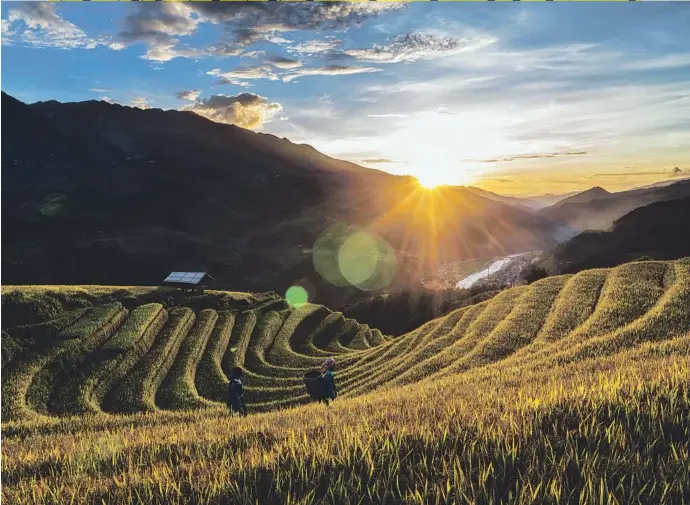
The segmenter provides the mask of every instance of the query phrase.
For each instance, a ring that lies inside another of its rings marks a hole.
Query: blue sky
[[[690,2],[586,3],[260,3],[2,2],[2,89],[26,102],[54,99],[64,101],[103,99],[134,106],[192,110],[207,117],[310,144],[329,155],[387,171],[414,175],[427,184],[472,184],[506,194],[565,192],[598,185],[614,190],[690,174]]]

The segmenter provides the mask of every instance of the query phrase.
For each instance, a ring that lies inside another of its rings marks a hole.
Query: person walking
[[[244,398],[242,381],[244,374],[243,370],[236,366],[232,371],[228,392],[228,406],[230,409],[231,414],[238,413],[243,416],[247,417],[247,409]]]
[[[336,386],[333,372],[335,364],[335,360],[333,358],[329,358],[323,362],[321,369],[322,379],[326,384],[327,397],[322,400],[326,405],[329,405],[329,400],[334,400],[337,396],[337,390]]]

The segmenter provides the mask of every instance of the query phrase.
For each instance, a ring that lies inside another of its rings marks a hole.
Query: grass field
[[[640,262],[545,279],[506,291],[478,305],[460,308],[405,335],[388,336],[320,306],[292,308],[241,293],[210,293],[185,307],[155,298],[144,288],[108,288],[3,287],[3,322],[8,311],[12,325],[2,328],[2,503],[16,504],[252,504],[256,503],[315,504],[690,504],[690,259],[665,262]],[[305,370],[316,367],[329,353],[337,359],[336,380],[341,394],[331,407],[310,403],[300,377]],[[246,397],[251,415],[247,418],[230,417],[223,403],[229,368],[240,365],[247,369]]]

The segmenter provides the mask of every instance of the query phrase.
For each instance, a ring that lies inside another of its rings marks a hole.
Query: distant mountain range
[[[538,214],[551,220],[578,231],[591,230],[604,230],[609,228],[614,221],[636,208],[655,202],[683,198],[690,195],[690,179],[683,179],[669,183],[656,184],[641,188],[620,192],[611,193],[599,187],[592,188],[564,199],[547,208],[540,210]]]
[[[554,274],[565,273],[572,273],[591,268],[608,267],[642,258],[653,259],[676,259],[690,255],[690,196],[679,199],[656,202],[635,209],[617,220],[609,231],[586,231],[567,241],[554,247],[541,260],[541,264]]]

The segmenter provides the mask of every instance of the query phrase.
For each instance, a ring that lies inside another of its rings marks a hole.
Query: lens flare
[[[308,302],[308,292],[303,287],[299,286],[291,286],[286,292],[285,297],[287,301],[291,306],[296,307],[302,306]]]
[[[318,273],[329,282],[337,286],[353,286],[366,291],[382,288],[390,284],[396,272],[397,260],[395,253],[385,240],[373,234],[341,224],[337,224],[328,229],[317,239],[313,252],[314,265]]]
[[[338,253],[338,263],[340,271],[343,276],[350,284],[355,285],[361,284],[371,278],[375,271],[379,261],[379,248],[375,238],[363,232],[356,232],[349,236],[341,246]]]

